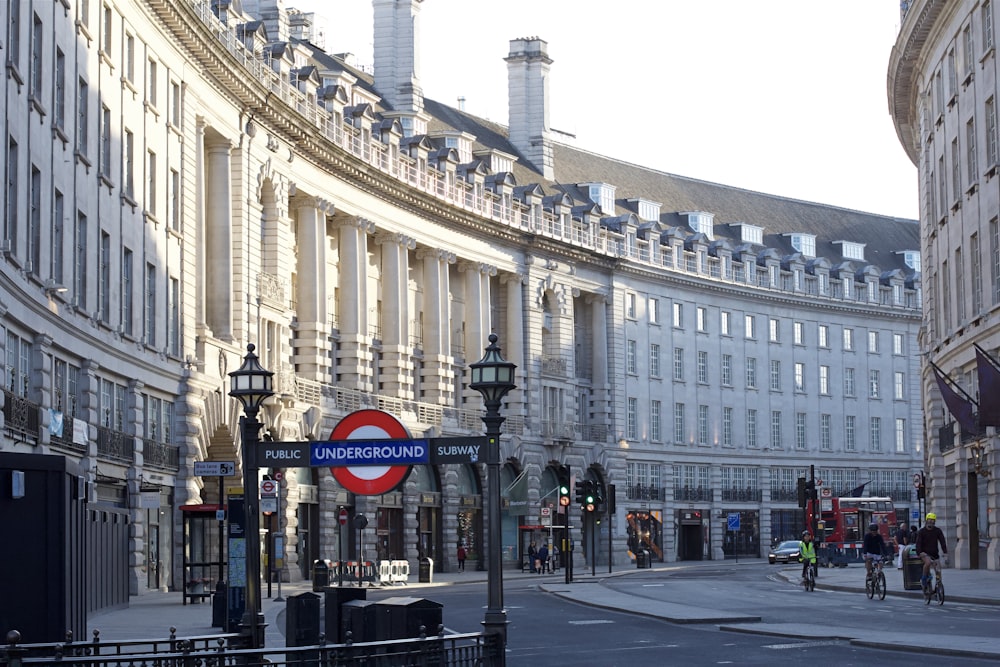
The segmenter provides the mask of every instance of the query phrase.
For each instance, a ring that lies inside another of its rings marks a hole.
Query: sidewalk
[[[815,640],[819,637],[848,640],[853,644],[902,650],[912,647],[920,652],[1000,659],[1000,638],[985,638],[954,635],[910,635],[873,629],[836,628],[804,623],[765,623],[758,617],[673,602],[633,597],[600,585],[603,579],[642,573],[663,573],[701,567],[754,567],[797,584],[800,574],[798,566],[767,565],[763,558],[738,561],[709,561],[660,564],[655,568],[639,570],[633,566],[617,566],[609,573],[606,565],[592,576],[590,568],[578,568],[574,573],[574,583],[566,585],[563,571],[552,574],[534,574],[517,570],[503,570],[504,582],[536,581],[542,590],[585,605],[645,615],[676,623],[712,624],[726,630]],[[219,629],[211,627],[211,603],[182,605],[180,593],[149,592],[130,598],[129,608],[92,614],[87,632],[98,629],[105,640],[163,638],[175,627],[177,637],[217,634]],[[1000,613],[1000,571],[945,569],[943,576],[947,593],[946,603],[973,603],[997,606]],[[463,572],[433,573],[432,582],[390,587],[399,595],[430,596],[424,589],[461,584],[487,584],[487,572],[471,570]],[[860,566],[820,569],[817,588],[863,593],[864,573]],[[262,608],[266,624],[266,642],[268,646],[284,646],[284,601],[275,601],[278,586],[272,583],[272,598],[262,597]],[[902,571],[892,569],[887,572],[890,596],[905,596],[920,600],[921,591],[903,591]],[[312,591],[310,582],[282,583],[282,598]],[[266,597],[266,584],[261,593]]]

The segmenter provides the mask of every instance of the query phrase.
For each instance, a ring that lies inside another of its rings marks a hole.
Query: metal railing
[[[103,458],[133,463],[135,459],[135,451],[134,436],[107,428],[98,426],[97,431],[97,453],[99,458]]]
[[[699,487],[693,488],[685,486],[686,487],[674,489],[674,500],[689,501],[712,501],[713,497],[713,490],[703,487]]]
[[[743,489],[733,488],[722,489],[722,500],[732,502],[762,502],[762,491],[758,489],[747,488]]]
[[[23,441],[37,446],[40,442],[41,410],[39,405],[25,398],[4,390],[5,401],[3,409],[4,419],[4,432],[17,441]]]
[[[663,500],[667,498],[663,488],[647,485],[638,484],[626,486],[626,498],[630,500]]]
[[[146,438],[142,438],[143,450],[143,460],[144,466],[156,468],[167,471],[175,471],[179,470],[179,464],[180,460],[178,447]]]

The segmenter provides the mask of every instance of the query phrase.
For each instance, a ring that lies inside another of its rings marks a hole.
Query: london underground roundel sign
[[[410,465],[374,465],[372,466],[342,466],[329,468],[334,477],[343,488],[358,495],[379,495],[392,491],[405,479],[410,469]],[[404,425],[391,415],[383,411],[367,409],[354,412],[341,419],[330,435],[330,440],[352,440],[407,439],[411,437]]]

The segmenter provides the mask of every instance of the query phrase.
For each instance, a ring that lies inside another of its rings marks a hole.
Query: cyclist
[[[803,563],[802,576],[802,583],[805,583],[808,569],[811,565],[813,567],[814,577],[816,572],[815,566],[817,561],[815,545],[812,539],[812,534],[808,531],[803,531],[802,535],[802,539],[799,544],[799,560]]]
[[[946,542],[942,530],[936,526],[936,514],[932,512],[926,514],[924,526],[918,531],[915,544],[916,552],[923,561],[923,572],[921,580],[922,587],[929,583],[929,574],[932,563],[940,558],[946,562],[947,550]],[[938,544],[942,548],[939,556]]]
[[[878,531],[878,523],[871,523],[863,541],[863,558],[865,563],[867,575],[871,575],[873,567],[873,563],[882,559],[885,551],[885,546],[884,539]]]

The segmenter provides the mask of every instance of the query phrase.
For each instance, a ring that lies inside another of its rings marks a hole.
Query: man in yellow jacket
[[[806,581],[807,568],[816,564],[817,560],[815,545],[812,534],[808,531],[803,531],[801,540],[799,546],[799,560],[803,563],[802,576],[802,583]]]

